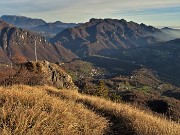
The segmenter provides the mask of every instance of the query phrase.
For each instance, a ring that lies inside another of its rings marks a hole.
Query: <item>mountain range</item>
[[[151,45],[151,44],[159,42],[157,38],[153,36],[153,34],[162,32],[160,30],[151,26],[147,26],[144,24],[138,24],[134,22],[127,22],[126,20],[106,19],[91,19],[90,21],[77,27],[71,29],[67,29],[60,33],[50,40],[50,42],[54,43],[58,42],[62,43],[65,47],[69,49],[78,55],[82,57],[86,55],[91,55],[98,54],[103,52],[107,53],[108,50],[126,49],[131,48],[145,46]]]
[[[56,35],[58,33],[62,31],[67,28],[71,28],[79,25],[75,23],[64,23],[60,21],[57,21],[52,23],[48,23],[45,21],[41,19],[36,19],[30,18],[23,16],[7,15],[2,15],[0,18],[0,20],[4,20],[4,21],[14,25],[15,26],[19,28],[23,28],[24,29],[33,31],[37,33],[38,33],[43,36],[47,39],[49,39]]]
[[[5,20],[4,21],[14,25],[15,26],[20,28],[24,28],[28,29],[41,25],[45,25],[46,23],[44,20],[40,19],[34,19],[23,16],[7,15],[2,15],[0,18],[1,20]]]
[[[92,19],[86,23],[71,29],[67,29],[58,34],[49,41],[52,43],[61,43],[65,48],[69,49],[74,53],[84,60],[93,63],[97,66],[104,68],[109,72],[116,75],[122,74],[126,75],[131,73],[134,70],[138,68],[144,67],[155,70],[162,80],[172,83],[179,86],[180,78],[180,74],[178,70],[179,66],[180,56],[179,58],[180,49],[179,47],[180,41],[177,37],[178,37],[178,30],[163,28],[165,29],[158,29],[152,26],[148,26],[144,24],[138,24],[134,22],[128,22],[123,19],[119,20],[115,19]],[[176,35],[171,33],[176,31]]]
[[[35,40],[37,45],[36,51],[37,49],[38,60],[47,60],[51,62],[55,62],[70,61],[77,58],[90,62],[99,67],[104,68],[112,75],[129,74],[134,70],[138,68],[144,67],[152,69],[157,72],[163,80],[178,85],[180,81],[180,76],[178,71],[179,65],[179,54],[180,50],[179,47],[180,41],[177,39],[179,30],[168,28],[159,29],[152,26],[145,25],[144,23],[139,24],[131,21],[129,22],[123,19],[119,20],[115,19],[97,19],[93,18],[88,22],[80,24],[69,23],[69,24],[58,21],[53,23],[47,23],[40,19],[35,19],[19,16],[2,16],[1,18],[12,24],[9,24],[3,21],[0,22],[0,44],[1,48],[0,50],[1,62],[8,61],[17,55],[23,57],[27,60],[35,60]],[[49,41],[41,35],[45,35],[48,34]],[[49,34],[56,35],[52,38],[49,37]],[[16,26],[20,27],[22,28],[17,28]]]

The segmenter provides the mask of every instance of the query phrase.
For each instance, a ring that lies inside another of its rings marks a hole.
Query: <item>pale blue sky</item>
[[[87,22],[91,18],[112,18],[121,19],[123,18],[129,21],[134,21],[140,23],[144,23],[150,25],[157,26],[161,26],[180,27],[180,0],[0,0],[0,15],[21,15],[30,17],[35,18],[42,18],[48,22],[52,22],[57,20],[65,22]]]

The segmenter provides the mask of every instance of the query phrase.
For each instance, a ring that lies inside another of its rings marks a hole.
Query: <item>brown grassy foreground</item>
[[[0,88],[0,134],[5,135],[17,134],[20,135],[29,134],[27,135],[38,134],[45,134],[54,135],[58,134],[67,135],[77,135],[75,134],[88,135],[112,134],[129,135],[180,135],[180,124],[167,120],[151,114],[147,112],[137,109],[129,105],[122,103],[114,103],[111,101],[96,97],[79,94],[77,91],[59,90],[55,88],[46,86],[42,87],[30,87],[20,85],[22,86],[15,86],[7,88],[3,87]]]
[[[72,101],[73,100],[79,103],[83,103],[83,104],[97,112],[103,113],[103,115],[109,118],[114,125],[113,129],[112,130],[118,134],[126,134],[133,135],[131,134],[146,135],[180,135],[180,124],[164,119],[166,118],[161,118],[152,114],[149,112],[145,112],[127,104],[121,103],[114,103],[105,99],[100,98],[91,96],[83,95],[73,91],[69,91],[65,90],[58,91],[53,88],[48,88],[49,94],[53,95],[57,97],[58,96],[62,98],[66,98]]]
[[[37,135],[41,134],[46,135],[80,135],[84,134],[91,135],[99,135],[104,134],[108,128],[108,121],[104,118],[87,109],[82,105],[76,103],[72,101],[63,100],[59,99],[49,96],[43,87],[14,86],[13,87],[5,88],[1,87],[0,90],[0,135]]]

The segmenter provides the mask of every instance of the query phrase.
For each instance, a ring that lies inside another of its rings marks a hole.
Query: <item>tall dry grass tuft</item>
[[[58,97],[53,97],[48,94],[45,87],[31,87],[22,85],[18,86],[9,87],[0,87],[0,135],[33,135],[37,134],[50,135],[60,135],[58,134],[67,135],[83,135],[81,134],[88,135],[100,135],[104,134],[108,130],[109,124],[108,120],[102,117],[87,109],[81,104],[76,103],[73,101],[62,99]]]
[[[47,90],[50,95],[71,100],[72,101],[81,103],[94,110],[94,111],[102,113],[112,121],[115,127],[113,130],[119,134],[128,134],[149,135],[180,135],[180,124],[159,117],[154,115],[149,112],[146,112],[142,110],[140,110],[130,105],[122,103],[115,103],[111,101],[109,101],[105,99],[100,98],[91,96],[83,95],[73,91],[69,91],[65,90],[59,91],[51,87],[46,87]]]

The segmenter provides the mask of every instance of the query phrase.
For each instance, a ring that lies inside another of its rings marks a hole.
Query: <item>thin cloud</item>
[[[1,0],[0,3],[0,13],[3,14],[19,14],[32,17],[42,18],[46,20],[47,21],[52,21],[59,20],[67,22],[82,22],[87,21],[91,18],[93,17],[100,18],[128,18],[128,20],[131,16],[133,20],[134,19],[139,20],[133,16],[141,16],[145,18],[146,18],[145,15],[153,17],[158,15],[165,14],[169,15],[169,13],[174,14],[174,15],[179,13],[180,1],[178,0],[150,0],[152,1],[146,0],[91,0],[37,0]],[[152,20],[152,22],[154,21],[156,20]]]

